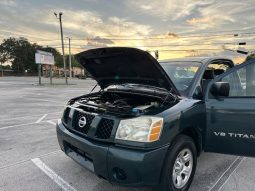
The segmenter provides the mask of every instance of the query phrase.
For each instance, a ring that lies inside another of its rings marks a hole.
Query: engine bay
[[[77,98],[73,103],[73,107],[79,108],[89,112],[101,113],[105,113],[120,116],[128,115],[129,116],[137,115],[146,113],[154,109],[159,108],[163,108],[175,104],[176,100],[172,98],[174,97],[163,95],[165,96],[160,96],[137,93],[131,92],[133,93],[127,92],[119,92],[104,91],[100,92],[94,93]]]

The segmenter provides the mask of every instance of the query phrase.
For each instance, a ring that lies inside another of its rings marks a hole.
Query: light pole
[[[68,83],[67,79],[66,66],[65,58],[64,45],[63,35],[62,22],[62,17],[63,13],[61,11],[59,14],[55,13],[53,14],[55,15],[58,20],[59,18],[60,26],[61,36],[62,50],[63,58],[64,68],[65,82],[67,85]]]
[[[69,72],[70,80],[72,77],[72,68],[71,64],[72,66],[71,61],[71,37],[65,37],[68,38],[69,42]]]

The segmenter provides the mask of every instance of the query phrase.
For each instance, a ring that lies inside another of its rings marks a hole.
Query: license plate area
[[[66,149],[65,149],[67,156],[68,156],[78,163],[79,164],[86,168],[92,172],[94,172],[94,167],[92,158],[85,152],[77,148],[72,145],[68,144],[64,144],[66,145]]]

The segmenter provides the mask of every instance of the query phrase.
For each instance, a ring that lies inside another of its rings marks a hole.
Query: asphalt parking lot
[[[55,130],[55,124],[57,120],[62,114],[65,103],[71,98],[89,92],[96,83],[92,80],[71,80],[72,85],[57,85],[51,86],[47,84],[43,86],[36,85],[38,79],[31,77],[4,77],[0,79],[0,191],[7,191],[15,190],[23,191],[34,190],[38,191],[43,190],[61,190],[84,191],[128,191],[143,190],[148,191],[152,189],[140,188],[128,188],[116,186],[110,184],[104,180],[100,179],[85,169],[78,165],[72,160],[64,155],[60,150],[57,141]],[[255,186],[255,159],[242,157],[207,153],[203,153],[198,162],[197,172],[190,191],[232,190],[249,191],[254,190]],[[48,82],[50,79],[43,79],[43,82]],[[54,81],[60,84],[60,80]]]

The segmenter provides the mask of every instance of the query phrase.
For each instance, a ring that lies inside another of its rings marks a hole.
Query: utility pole
[[[59,18],[60,26],[61,37],[62,49],[63,58],[64,68],[65,82],[67,85],[68,83],[67,79],[66,66],[65,58],[64,45],[63,35],[62,22],[62,17],[63,13],[61,11],[59,14],[55,13],[53,14],[55,15],[58,20]]]
[[[68,38],[69,42],[69,72],[70,74],[69,75],[71,80],[72,76],[72,70],[71,57],[71,37],[65,37]]]
[[[42,70],[41,64],[38,64],[38,73],[39,81],[39,85],[41,85],[41,68]]]

